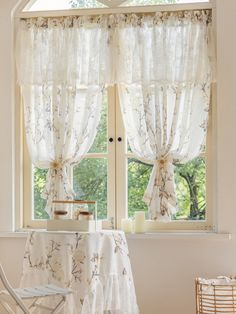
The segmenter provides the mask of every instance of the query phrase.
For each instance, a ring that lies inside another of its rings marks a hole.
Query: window
[[[104,220],[104,227],[110,227],[117,217],[117,225],[122,217],[133,217],[135,211],[141,210],[146,212],[146,218],[148,210],[147,206],[142,200],[149,178],[153,166],[146,164],[135,158],[130,149],[126,139],[118,101],[116,94],[116,87],[109,87],[104,96],[102,113],[98,133],[92,146],[88,154],[79,165],[74,167],[71,178],[74,190],[78,199],[82,199],[97,200],[98,206],[98,218]],[[175,174],[176,189],[179,209],[178,213],[172,217],[172,222],[164,225],[150,220],[150,230],[158,228],[177,229],[206,229],[210,228],[211,220],[211,211],[209,201],[206,197],[206,176],[209,181],[208,172],[208,165],[203,152],[203,155],[184,165],[176,165]],[[45,200],[40,197],[44,187],[47,171],[37,168],[33,168],[30,162],[26,146],[25,148],[25,156],[26,164],[24,185],[25,191],[25,203],[26,205],[25,226],[44,226],[44,219],[48,218],[47,214],[44,210]],[[206,148],[207,154],[210,149]],[[33,211],[29,210],[33,207]]]
[[[78,199],[98,200],[98,218],[104,220],[104,227],[119,226],[122,217],[133,217],[135,211],[143,210],[147,213],[148,209],[146,205],[142,200],[149,178],[153,166],[146,164],[135,158],[131,151],[127,142],[119,107],[116,86],[107,89],[104,95],[102,115],[97,136],[89,152],[80,164],[75,166],[71,174],[71,182]],[[149,221],[149,230],[166,229],[212,229],[212,194],[210,189],[212,177],[212,164],[208,161],[211,157],[212,138],[211,133],[212,126],[210,125],[205,152],[198,158],[184,165],[176,165],[175,172],[175,180],[179,211],[172,218],[172,223],[163,224],[153,221]],[[26,145],[24,145],[24,227],[45,227],[45,221],[48,217],[44,210],[45,200],[40,197],[44,187],[47,171],[32,167]],[[66,0],[48,1],[39,0],[31,2],[24,10],[29,11],[80,8],[103,8],[112,1],[82,1],[76,0],[70,1]],[[201,1],[174,0],[158,1],[132,0],[130,1],[116,1],[121,6],[129,6],[170,3],[188,3]],[[44,5],[50,3],[51,7]]]

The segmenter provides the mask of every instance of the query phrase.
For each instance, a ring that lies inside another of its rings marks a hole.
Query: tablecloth
[[[21,287],[40,285],[52,283],[65,287],[69,287],[73,290],[73,294],[67,297],[67,301],[65,305],[63,313],[68,314],[100,314],[104,313],[115,314],[134,314],[139,313],[137,304],[135,291],[127,244],[125,236],[122,231],[104,231],[91,233],[69,232],[55,232],[33,231],[29,233],[24,254],[23,271],[21,282]],[[56,302],[51,297],[47,303]],[[40,310],[36,313],[44,313]]]

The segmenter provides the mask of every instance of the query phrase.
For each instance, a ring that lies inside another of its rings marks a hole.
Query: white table
[[[65,314],[101,314],[105,313],[114,314],[135,314],[139,312],[137,304],[127,244],[125,236],[122,231],[105,231],[90,233],[33,231],[29,235],[26,244],[23,267],[23,273],[21,283],[21,287],[51,283],[54,283],[63,287],[69,287],[73,290],[73,294],[69,296],[64,311]],[[53,303],[52,298],[48,302]],[[40,311],[36,313],[44,313]]]

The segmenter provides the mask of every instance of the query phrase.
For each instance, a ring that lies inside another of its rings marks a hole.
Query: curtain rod
[[[159,12],[166,11],[164,12],[179,11],[197,10],[212,9],[216,7],[211,3],[193,3],[191,4],[182,4],[162,5],[158,5],[127,7],[106,8],[98,9],[73,9],[69,10],[43,11],[33,11],[21,12],[15,15],[16,18],[23,18],[44,17],[49,17],[70,16],[74,16],[97,15],[113,14],[128,13],[146,13]]]

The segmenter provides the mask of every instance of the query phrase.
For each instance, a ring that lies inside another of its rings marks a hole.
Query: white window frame
[[[113,156],[108,164],[108,173],[115,171],[114,175],[110,177],[108,184],[110,190],[108,194],[108,219],[104,221],[103,227],[107,228],[111,227],[110,217],[114,218],[115,223],[114,228],[120,228],[121,219],[127,217],[127,157],[131,154],[126,152],[126,139],[120,109],[118,95],[116,86],[108,88],[108,108],[109,112],[108,129],[108,137],[114,138],[113,146],[108,144],[108,153]],[[212,94],[210,120],[207,137],[206,166],[206,201],[207,205],[206,220],[202,221],[173,221],[166,223],[162,223],[155,221],[147,220],[147,231],[153,232],[166,231],[191,231],[189,230],[200,231],[217,231],[216,210],[216,205],[214,201],[216,197],[216,161],[213,157],[216,151],[216,124],[216,84],[214,84],[212,90]],[[19,228],[45,228],[47,222],[40,220],[32,220],[32,192],[32,173],[31,162],[27,150],[23,133],[23,120],[22,107],[18,105],[21,103],[19,89],[16,88],[16,99],[18,100],[16,104],[16,120],[20,121],[17,125],[17,146],[16,151],[19,157],[16,169],[17,186],[16,191],[17,212],[16,215],[17,221],[16,226]],[[178,10],[213,9],[213,30],[215,34],[215,0],[212,0],[208,3],[180,4],[150,6],[128,7],[118,7],[102,9],[77,9],[61,11],[22,12],[23,5],[20,10],[16,14],[16,26],[18,18],[38,16],[62,16],[71,15],[73,10],[73,15],[101,14],[139,12],[170,11]],[[117,137],[122,137],[122,142],[117,142]],[[98,154],[93,154],[87,157],[95,158]],[[117,108],[111,113],[109,107]],[[126,178],[126,185],[124,182],[121,178]],[[115,179],[117,173],[119,173],[118,179]],[[115,125],[115,128],[111,127]]]

